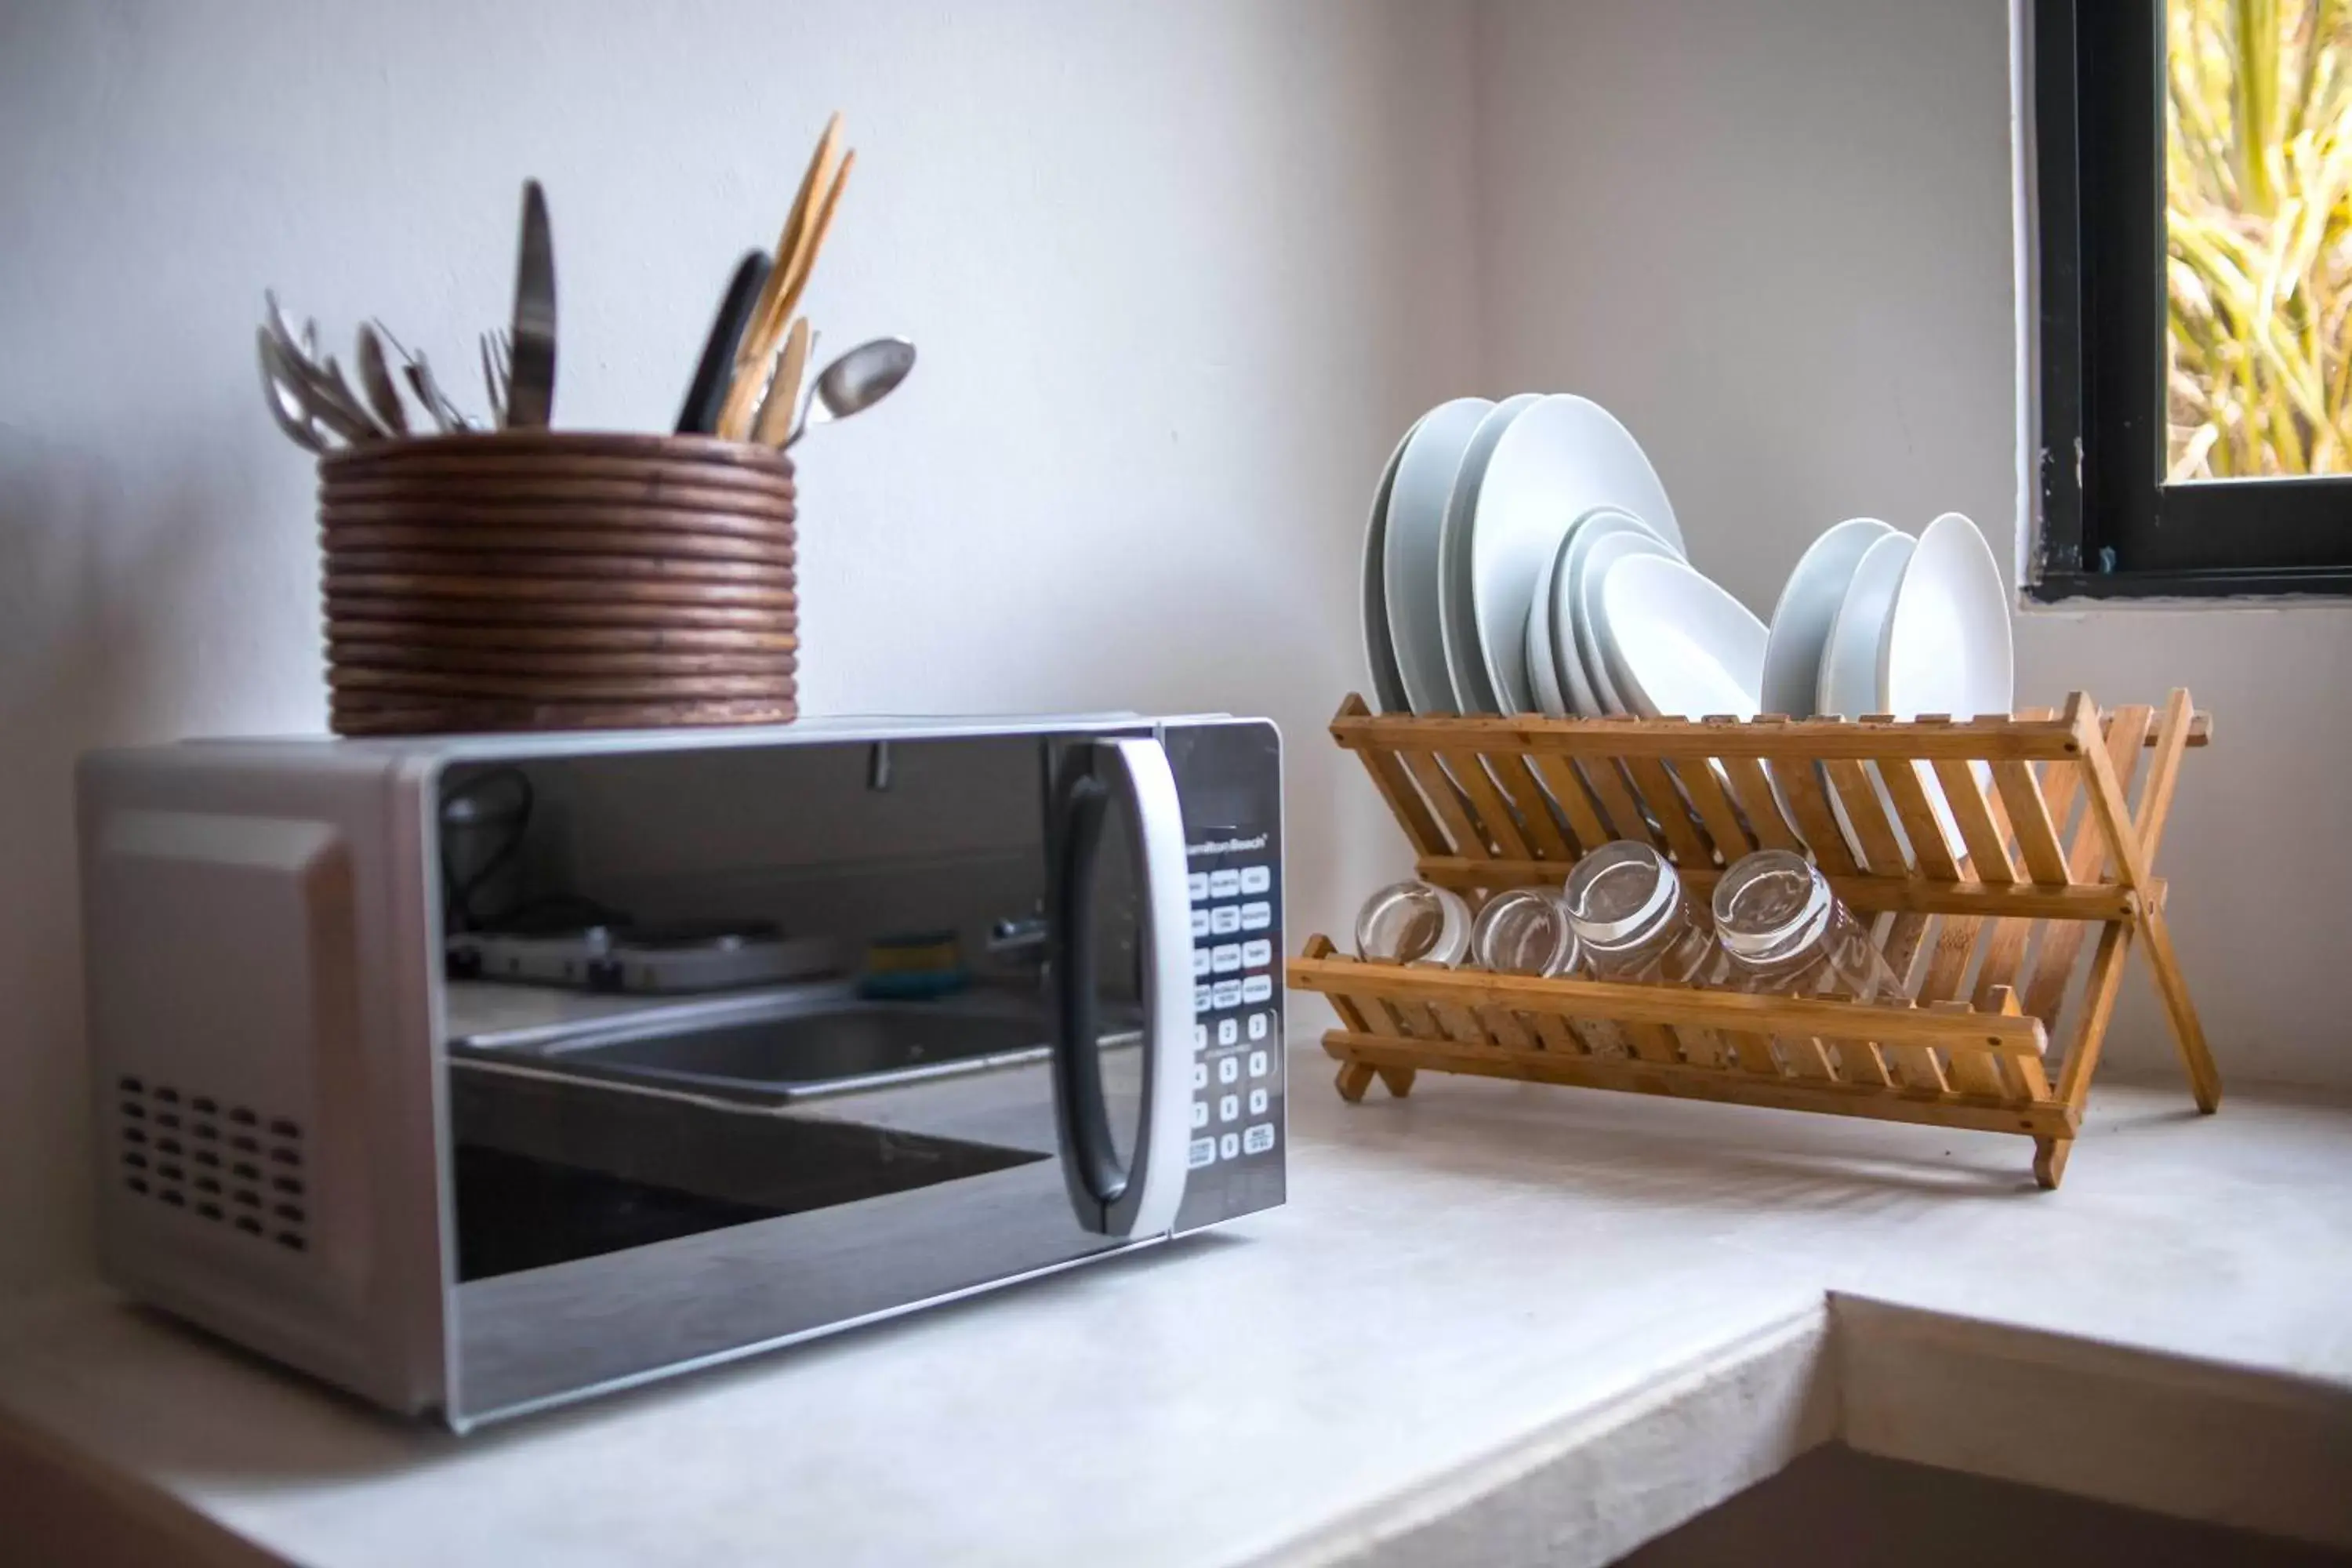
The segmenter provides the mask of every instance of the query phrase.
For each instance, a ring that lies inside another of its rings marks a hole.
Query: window
[[[2041,597],[2352,592],[2352,10],[2338,0],[2031,0],[2041,535],[2032,591]]]

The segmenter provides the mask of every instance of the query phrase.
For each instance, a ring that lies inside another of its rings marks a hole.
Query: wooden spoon
[[[793,434],[799,398],[799,390],[813,344],[813,336],[805,317],[794,317],[786,337],[776,373],[768,389],[752,439],[764,446],[780,446]]]
[[[740,441],[750,437],[780,345],[837,205],[843,184],[855,159],[854,151],[843,156],[837,170],[833,162],[843,133],[838,111],[830,121],[807,170],[780,238],[775,263],[741,343],[715,429],[724,438]]]

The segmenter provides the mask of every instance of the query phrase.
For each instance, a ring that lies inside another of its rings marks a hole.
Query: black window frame
[[[2037,600],[2163,595],[2352,595],[2352,475],[2165,484],[2165,74],[2164,0],[2030,0],[2034,268],[2039,361],[2035,375],[2038,524],[2027,592]]]

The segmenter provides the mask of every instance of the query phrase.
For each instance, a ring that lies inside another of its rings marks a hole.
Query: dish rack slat
[[[1968,720],[1579,720],[1376,716],[1351,695],[1330,725],[1335,741],[1361,760],[1414,853],[1419,876],[1480,901],[1508,887],[1559,885],[1581,856],[1624,837],[1656,847],[1701,899],[1729,863],[1759,847],[1807,851],[1872,932],[1914,1001],[1908,1007],[1576,979],[1544,979],[1358,962],[1317,934],[1287,968],[1290,984],[1327,995],[1341,1025],[1324,1037],[1343,1097],[1359,1101],[1376,1078],[1400,1097],[1428,1069],[2030,1135],[2040,1184],[2057,1186],[2075,1136],[2131,943],[2142,942],[2200,1110],[2218,1108],[2221,1083],[2175,954],[2165,912],[2168,886],[2152,869],[2186,751],[2210,743],[2211,722],[2178,689],[2161,705],[2101,710],[2078,691],[2062,708]]]

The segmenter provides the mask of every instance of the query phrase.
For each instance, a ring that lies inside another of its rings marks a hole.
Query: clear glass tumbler
[[[1648,845],[1622,839],[1605,846],[1579,862],[1566,883],[1564,903],[1588,972],[1599,979],[1675,984],[1704,983],[1716,977],[1721,967],[1704,912],[1690,901],[1673,866]]]
[[[1466,902],[1454,891],[1420,881],[1403,881],[1380,889],[1365,902],[1355,928],[1358,956],[1369,962],[1427,964],[1450,968],[1462,963],[1469,951],[1472,917]]]
[[[1481,908],[1472,928],[1472,952],[1478,966],[1494,973],[1553,978],[1577,971],[1580,957],[1578,941],[1559,897],[1546,890],[1523,888],[1499,892]]]
[[[1818,868],[1800,855],[1782,850],[1759,850],[1739,859],[1718,881],[1712,899],[1712,916],[1728,981],[1744,990],[1900,1004],[1906,1000],[1902,984],[1865,930],[1835,896]]]

